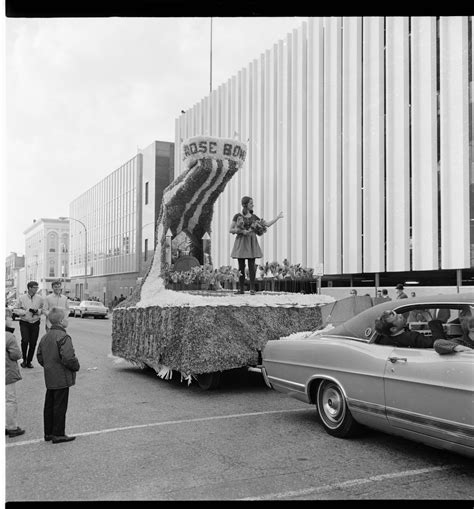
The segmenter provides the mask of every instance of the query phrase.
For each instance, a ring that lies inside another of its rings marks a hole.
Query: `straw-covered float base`
[[[216,305],[218,306],[166,307],[153,306],[144,308],[132,307],[114,310],[112,337],[112,353],[139,365],[152,367],[158,372],[165,366],[168,370],[179,371],[186,378],[200,374],[228,370],[241,367],[258,365],[259,353],[268,341],[295,333],[319,328],[321,324],[321,311],[319,306],[291,307]]]

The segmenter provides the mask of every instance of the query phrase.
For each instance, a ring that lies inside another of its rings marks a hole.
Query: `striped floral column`
[[[191,254],[203,263],[202,238],[205,233],[209,233],[213,215],[214,203],[232,177],[242,166],[246,158],[247,148],[245,144],[233,139],[198,136],[190,138],[182,143],[181,154],[186,170],[173,181],[164,191],[158,222],[154,258],[149,271],[143,281],[141,288],[141,298],[148,298],[158,290],[165,288],[161,273],[166,264],[166,234],[169,229],[174,237],[184,230],[192,241]]]

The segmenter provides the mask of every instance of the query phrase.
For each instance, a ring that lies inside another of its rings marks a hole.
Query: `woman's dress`
[[[231,254],[231,257],[235,259],[242,258],[261,258],[263,255],[257,239],[257,236],[255,232],[251,230],[251,225],[260,218],[254,214],[248,217],[243,216],[240,212],[234,216],[233,221],[238,224],[239,218],[243,218],[243,225],[241,225],[244,229],[251,232],[249,235],[237,234]]]

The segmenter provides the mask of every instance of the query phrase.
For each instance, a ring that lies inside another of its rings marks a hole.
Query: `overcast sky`
[[[24,230],[30,226],[34,218],[51,218],[68,215],[70,202],[137,154],[137,147],[144,148],[155,140],[174,142],[175,121],[181,111],[191,108],[209,94],[210,70],[210,18],[5,18],[6,48],[5,68],[6,120],[4,147],[6,164],[4,169],[4,254],[25,252]],[[213,18],[212,81],[214,89],[229,79],[307,19],[299,17],[243,18]]]

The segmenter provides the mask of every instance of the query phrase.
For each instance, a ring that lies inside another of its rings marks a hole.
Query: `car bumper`
[[[96,316],[105,317],[107,316],[107,312],[102,312],[87,310],[78,310],[80,313],[85,314],[91,316]]]
[[[273,389],[273,388],[269,380],[265,369],[264,366],[260,365],[253,367],[247,367],[248,371],[257,372],[261,373],[262,376],[266,385],[270,388]]]

